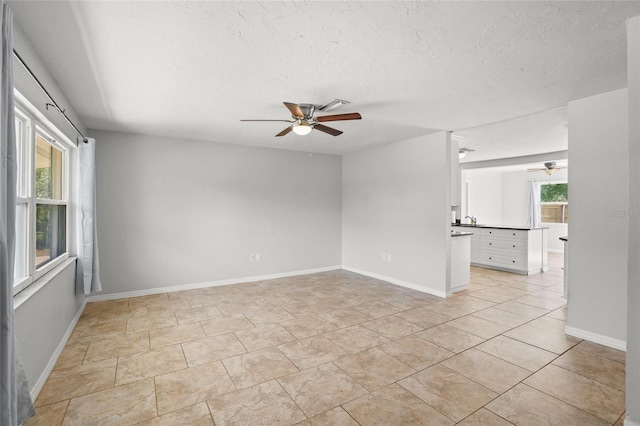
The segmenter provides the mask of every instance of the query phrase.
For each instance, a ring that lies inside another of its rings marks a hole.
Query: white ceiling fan
[[[556,162],[545,162],[544,164],[545,168],[536,168],[528,169],[528,172],[543,171],[550,176],[554,171],[568,168],[565,166],[558,166],[557,167]]]

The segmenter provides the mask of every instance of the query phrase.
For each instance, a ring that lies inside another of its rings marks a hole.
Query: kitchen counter
[[[519,230],[526,230],[549,229],[548,227],[532,227],[521,225],[502,225],[480,224],[475,225],[467,224],[456,224],[452,223],[451,226],[455,226],[469,228],[494,228],[498,229]]]
[[[474,233],[472,232],[466,232],[456,231],[452,231],[451,233],[451,237],[457,237],[474,235]]]

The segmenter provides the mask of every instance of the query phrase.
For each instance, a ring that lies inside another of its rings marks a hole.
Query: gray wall
[[[451,175],[448,151],[449,135],[445,132],[435,133],[343,156],[343,265],[349,268],[415,285],[424,289],[441,294],[446,292],[450,210],[450,181],[442,178]],[[382,253],[392,254],[392,262],[383,262]]]
[[[569,181],[571,185],[571,204],[569,220],[569,287],[567,332],[610,345],[623,344],[626,340],[627,300],[628,182],[629,178],[628,159],[628,141],[627,90],[623,89],[575,101],[569,103]]]
[[[121,133],[92,131],[97,141],[98,223],[101,275],[104,294],[120,293],[335,266],[341,265],[341,157],[337,156],[229,145],[198,141],[170,139]],[[249,253],[261,253],[261,262],[249,262]]]
[[[628,272],[629,276],[627,301],[628,305],[627,342],[627,383],[626,392],[627,420],[629,424],[640,425],[640,367],[640,302],[640,216],[636,215],[630,217],[629,224],[629,237]],[[629,131],[629,208],[631,212],[640,212],[640,119],[640,61],[640,15],[628,21],[627,33],[628,59]]]
[[[74,318],[78,313],[84,299],[83,295],[76,296],[74,291],[75,271],[75,262],[72,262],[42,288],[15,310],[15,330],[22,362],[29,381],[30,390],[45,383],[37,381],[47,378],[41,376],[47,369],[47,365],[61,342]]]
[[[34,295],[19,306],[15,311],[16,336],[19,344],[21,358],[29,381],[30,389],[43,384],[38,382],[47,368],[47,365],[81,307],[85,296],[75,296],[75,263],[72,263]],[[14,46],[32,70],[43,83],[51,94],[82,129],[82,125],[76,117],[62,93],[37,56],[27,38],[15,21],[14,23]],[[76,137],[75,133],[58,112],[46,110],[45,105],[48,100],[41,90],[18,62],[14,60],[14,82],[17,89],[24,95],[51,121],[73,141]],[[70,234],[69,241],[74,241]]]

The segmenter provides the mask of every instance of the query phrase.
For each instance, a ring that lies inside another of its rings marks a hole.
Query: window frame
[[[75,235],[72,228],[72,159],[77,146],[15,89],[15,105],[14,110],[15,116],[20,122],[20,131],[21,141],[17,143],[18,172],[17,205],[27,205],[26,241],[21,244],[16,240],[16,249],[21,248],[21,253],[16,250],[16,267],[21,261],[26,273],[21,277],[14,277],[13,290],[14,296],[21,292],[68,259],[72,251]],[[66,205],[65,229],[66,235],[66,246],[64,252],[40,267],[36,267],[36,217],[37,205]],[[61,200],[36,198],[35,177],[36,163],[36,138],[38,134],[54,147],[62,152],[62,168],[61,172],[62,186]],[[16,239],[25,237],[16,233]],[[18,137],[18,128],[15,135]]]

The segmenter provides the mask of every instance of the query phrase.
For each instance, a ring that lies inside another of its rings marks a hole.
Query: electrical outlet
[[[382,255],[382,259],[383,261],[387,261],[387,258],[388,256],[386,252],[385,251]]]
[[[387,257],[387,261],[390,262],[392,261],[392,257],[391,254],[388,254]]]
[[[249,261],[255,261],[256,259],[256,257],[254,253],[251,253],[249,256]]]
[[[260,261],[261,259],[261,255],[260,253],[256,253],[255,256],[255,261]]]

